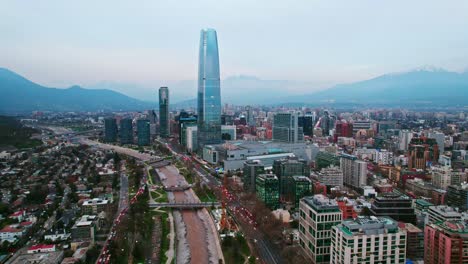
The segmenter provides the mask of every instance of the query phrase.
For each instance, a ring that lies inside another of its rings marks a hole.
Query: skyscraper
[[[298,114],[295,112],[288,112],[284,113],[275,113],[273,121],[273,141],[279,141],[291,143],[295,143],[303,141],[304,134],[303,133],[303,128],[298,126]]]
[[[150,144],[150,124],[149,120],[145,119],[141,119],[137,121],[137,131],[138,145],[141,146],[146,146]]]
[[[221,108],[220,85],[220,78],[219,61],[217,37],[216,31],[213,29],[202,29],[200,36],[199,65],[198,78],[198,150],[202,151],[204,145],[211,144],[216,144],[221,142]]]
[[[160,115],[159,113],[160,129],[160,136],[162,137],[166,137],[170,136],[170,129],[169,108],[169,91],[167,87],[160,87],[159,92],[159,109]]]
[[[132,119],[127,118],[120,120],[120,138],[121,144],[133,144],[133,130]]]
[[[105,125],[104,138],[105,142],[115,142],[117,139],[117,126],[116,119],[114,118],[106,118],[105,121]]]

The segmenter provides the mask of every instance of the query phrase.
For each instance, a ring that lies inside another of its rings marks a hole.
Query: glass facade
[[[133,144],[133,129],[132,120],[130,119],[122,119],[120,122],[120,136],[121,144]]]
[[[160,115],[159,113],[160,121],[160,133],[161,137],[166,137],[170,136],[170,130],[169,109],[169,91],[167,87],[161,87],[159,90],[159,109]]]
[[[264,202],[267,207],[273,210],[277,209],[279,206],[279,184],[278,179],[275,175],[269,174],[260,174],[256,179],[256,183],[255,188],[257,197]]]
[[[198,79],[198,142],[199,150],[203,149],[203,146],[209,144],[216,144],[221,142],[221,108],[220,85],[220,78],[219,61],[217,37],[216,31],[213,29],[202,29],[200,37],[199,64]]]
[[[150,144],[150,124],[149,120],[143,119],[141,119],[137,121],[137,129],[138,145],[141,146],[146,146]]]
[[[109,119],[105,119],[105,125],[104,138],[105,142],[115,142],[117,139],[117,126],[116,119],[114,118],[107,118]]]

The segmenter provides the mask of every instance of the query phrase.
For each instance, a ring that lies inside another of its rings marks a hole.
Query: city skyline
[[[144,92],[165,85],[172,87],[174,99],[185,92],[195,90],[196,84],[196,47],[191,40],[195,37],[199,28],[210,26],[221,32],[223,59],[221,79],[241,75],[255,76],[265,80],[289,80],[307,83],[296,87],[297,92],[311,92],[336,84],[368,79],[382,74],[406,71],[426,65],[432,65],[454,71],[467,70],[468,40],[462,33],[467,24],[463,11],[468,9],[464,1],[452,1],[448,3],[395,1],[375,4],[370,1],[358,3],[297,3],[286,8],[284,3],[272,1],[267,6],[242,2],[235,5],[225,4],[214,5],[209,1],[204,1],[194,6],[187,5],[186,9],[173,4],[145,2],[139,5],[132,5],[133,13],[127,13],[127,4],[114,4],[110,10],[103,9],[106,3],[80,3],[72,6],[49,0],[36,8],[51,15],[34,19],[38,14],[25,9],[18,3],[13,3],[1,14],[2,20],[1,28],[5,40],[0,45],[3,65],[44,85],[55,87],[65,87],[76,84],[92,88],[110,88],[141,99]],[[201,11],[211,7],[216,11],[200,17]],[[191,17],[190,26],[180,21],[180,16]],[[30,20],[21,20],[21,16],[29,16]],[[85,19],[80,14],[86,14]]]

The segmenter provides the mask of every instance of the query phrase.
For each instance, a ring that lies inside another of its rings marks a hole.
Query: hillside
[[[24,113],[36,110],[43,111],[112,111],[141,110],[155,108],[156,106],[150,103],[141,101],[110,90],[103,89],[97,90],[85,89],[78,86],[74,86],[67,89],[48,88],[34,83],[15,73],[6,69],[0,68],[0,92],[2,95],[0,98],[0,113],[15,114],[20,113]]]

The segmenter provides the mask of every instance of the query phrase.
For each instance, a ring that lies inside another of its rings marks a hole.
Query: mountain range
[[[155,108],[155,104],[135,99],[114,91],[105,89],[87,89],[77,86],[73,86],[66,89],[51,88],[42,86],[32,82],[21,76],[7,69],[0,68],[0,113],[15,114],[20,114],[36,110],[45,111],[112,111],[139,110]]]
[[[309,83],[284,80],[262,80],[258,78],[249,76],[238,76],[228,78],[222,81],[222,101],[237,104],[250,104],[273,105],[283,104],[308,105],[330,105],[349,104],[362,105],[413,106],[417,105],[430,106],[466,106],[468,101],[468,73],[451,72],[440,69],[419,69],[407,72],[383,75],[372,79],[353,83],[337,85],[327,89],[311,93],[301,94],[297,91],[308,89]],[[21,76],[7,69],[0,68],[0,113],[23,113],[36,110],[47,111],[121,111],[153,109],[157,108],[157,103],[139,100],[112,90],[112,84],[107,84],[108,89],[86,89],[75,85],[66,89],[48,88],[32,82]],[[195,100],[185,94],[195,94],[196,83],[191,81],[179,82],[184,88],[185,100],[172,105],[186,108],[195,105]],[[152,97],[157,98],[157,92],[153,90]],[[177,91],[177,86],[169,88]]]

